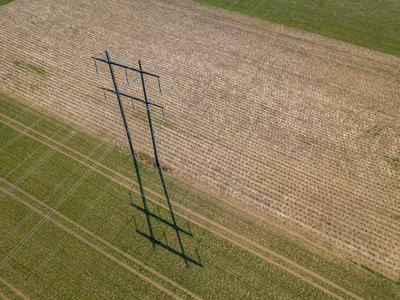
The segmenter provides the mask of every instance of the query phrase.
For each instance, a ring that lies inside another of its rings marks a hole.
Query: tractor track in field
[[[30,299],[20,291],[5,280],[4,279],[0,277],[0,282],[9,288],[17,295],[23,299],[28,300]],[[3,297],[5,299],[10,299],[6,297],[8,296],[3,295],[0,291],[0,297]]]
[[[277,262],[265,256],[243,244],[243,242],[271,255],[277,259],[285,262],[293,267],[306,273],[355,299],[362,299],[361,297],[345,289],[337,284],[278,253],[265,247],[250,239],[182,205],[173,201],[170,202],[176,207],[178,207],[190,215],[195,217],[210,225],[205,225],[179,212],[175,212],[175,214],[204,229],[257,256],[282,269],[317,288],[334,297],[339,298],[336,294],[309,279]],[[30,131],[68,150],[93,163],[96,161],[72,148],[62,144],[59,142],[50,138],[44,134],[33,129],[15,120],[13,120],[18,125],[25,128],[24,131],[11,124],[6,124],[11,128],[24,134],[29,137],[42,143],[46,142],[28,133]],[[97,169],[94,169],[97,173],[140,195],[139,191],[109,175]],[[98,166],[108,171],[124,180],[137,186],[137,182],[102,164],[98,164]],[[89,168],[94,168],[89,164],[84,162],[70,154],[46,143],[47,146],[54,149],[72,159]],[[167,206],[152,198],[147,197],[148,200],[166,209]],[[147,188],[144,189],[158,198],[163,198],[161,195]],[[225,232],[225,235],[211,228],[211,225]],[[12,121],[12,118],[0,113],[0,116]],[[226,233],[240,240],[240,242],[229,237]],[[2,119],[0,122],[4,122]]]
[[[101,254],[147,282],[153,285],[165,293],[176,299],[183,299],[157,282],[141,273],[130,266],[86,239],[74,231],[70,229],[35,207],[14,194],[9,192],[0,186],[0,190],[6,193],[35,212],[44,217],[51,222]],[[116,247],[72,220],[60,213],[33,196],[4,179],[0,178],[1,181],[6,183],[30,198],[42,206],[50,210],[50,212],[54,213],[61,218],[80,229],[100,242],[122,255],[126,258],[147,270],[196,299],[202,299],[162,274],[151,268],[120,249]]]

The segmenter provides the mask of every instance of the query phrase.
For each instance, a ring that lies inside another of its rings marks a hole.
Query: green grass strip
[[[13,0],[0,0],[0,6],[8,3],[12,1]]]
[[[396,0],[337,0],[333,1],[319,0],[312,1],[304,0],[273,0],[265,1],[261,0],[251,1],[223,0],[196,0],[196,1],[227,9],[261,19],[333,38],[361,46],[381,51],[393,55],[400,56],[400,1]]]

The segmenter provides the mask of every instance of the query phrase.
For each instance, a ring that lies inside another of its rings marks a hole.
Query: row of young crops
[[[395,161],[400,157],[398,115],[399,83],[394,75],[400,61],[394,57],[281,27],[189,2],[166,3],[155,1],[146,6],[144,2],[127,3],[119,0],[107,6],[89,1],[47,2],[40,8],[22,1],[2,7],[2,39],[0,45],[3,68],[1,78],[4,89],[31,103],[77,123],[89,118],[85,126],[97,134],[115,135],[123,129],[115,100],[110,94],[105,101],[98,86],[111,86],[107,66],[98,66],[100,74],[95,76],[95,69],[90,57],[101,55],[101,49],[110,49],[111,58],[133,65],[141,57],[146,70],[161,75],[162,95],[157,94],[157,83],[149,78],[147,85],[150,99],[166,107],[167,120],[156,124],[156,136],[162,161],[182,176],[198,180],[212,191],[223,194],[226,199],[261,217],[284,225],[288,228],[390,276],[399,277],[400,226],[399,169]],[[132,133],[135,143],[151,154],[150,139],[145,119],[141,117],[139,104],[134,111],[126,101],[127,113],[135,124]],[[139,81],[129,74],[130,86],[124,84],[125,74],[120,72],[117,76],[121,89],[140,96]],[[161,112],[153,111],[154,118],[161,120]],[[50,7],[51,2],[56,4],[56,9]],[[11,23],[13,30],[5,30]]]

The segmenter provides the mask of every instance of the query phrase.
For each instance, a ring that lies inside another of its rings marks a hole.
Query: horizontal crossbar
[[[145,104],[146,104],[146,101],[143,100],[139,98],[122,93],[118,92],[119,95],[122,96],[135,100],[136,100]],[[147,104],[163,109],[164,107],[160,105],[149,102],[148,101]],[[103,90],[116,94],[118,93],[110,89],[102,87]]]
[[[190,236],[193,236],[192,233],[191,233],[164,219],[154,214],[147,210],[132,203],[130,204],[133,206],[147,215],[148,215],[170,226],[176,230],[177,230],[186,234]]]
[[[184,254],[176,250],[161,242],[154,238],[153,238],[146,234],[138,230],[136,230],[136,232],[148,239],[153,243],[154,243],[175,254],[190,262],[201,267],[203,267],[203,265],[199,262],[198,262]]]
[[[120,64],[112,61],[108,61],[100,58],[92,57],[92,59],[107,63],[108,64],[114,65],[120,67],[130,70],[145,74],[151,76],[158,78],[160,78],[160,76],[143,71],[141,71],[138,69],[137,69]]]

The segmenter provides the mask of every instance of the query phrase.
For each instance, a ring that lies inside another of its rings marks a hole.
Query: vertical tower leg
[[[144,97],[150,130],[155,158],[156,165],[159,175],[163,188],[165,196],[167,201],[171,216],[177,236],[183,257],[185,261],[186,267],[188,267],[188,264],[186,256],[184,250],[180,235],[176,222],[170,201],[165,183],[158,158],[155,140],[153,129],[152,125],[150,112],[149,105],[146,92],[144,79],[140,59],[139,62],[139,67],[141,78]]]
[[[109,56],[107,51],[105,51],[112,79],[114,85],[115,93],[116,94],[122,117],[129,144],[130,149],[133,160],[135,167],[136,174],[137,176],[141,194],[143,204],[150,233],[151,240],[153,245],[154,250],[155,248],[155,244],[150,218],[147,212],[148,212],[146,201],[140,175],[139,169],[136,158],[131,139],[127,122],[125,116],[118,89],[116,81],[114,75],[112,66],[110,62]]]

